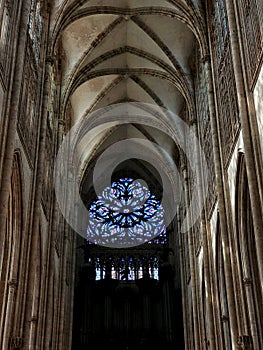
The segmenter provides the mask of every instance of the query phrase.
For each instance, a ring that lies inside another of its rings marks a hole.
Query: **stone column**
[[[255,127],[251,121],[254,117],[249,115],[249,107],[247,103],[247,96],[245,88],[245,81],[244,83],[245,72],[242,70],[241,59],[242,50],[240,49],[241,41],[239,42],[235,11],[233,0],[225,0],[227,13],[228,23],[230,34],[230,43],[236,86],[240,120],[242,128],[242,132],[244,145],[246,166],[249,190],[251,201],[251,206],[256,246],[256,251],[260,276],[260,280],[263,281],[263,217],[260,190],[260,184],[257,175],[261,176],[257,171],[257,164],[254,155],[257,153],[253,146],[253,138],[255,134],[253,130]],[[263,283],[261,283],[261,292],[263,296]]]
[[[201,348],[204,347],[206,342],[209,341],[210,347],[212,349],[216,349],[216,338],[214,320],[214,314],[213,310],[215,306],[214,306],[212,298],[212,294],[213,290],[212,286],[210,266],[209,249],[208,239],[209,239],[207,224],[205,208],[200,208],[200,227],[202,240],[203,254],[203,262],[205,286],[207,291],[207,300],[202,301],[207,303],[207,307],[208,319],[204,320],[208,331],[209,339],[205,339],[205,334],[203,334],[202,338],[202,343]],[[198,125],[196,121],[192,126],[195,137],[194,139],[196,143],[195,146],[195,151],[197,163],[197,168],[196,170],[197,180],[198,193],[201,203],[203,199],[204,204],[205,203],[204,192],[203,188],[204,188],[202,171],[203,167],[200,154],[201,150],[200,145],[198,142],[199,138]],[[202,312],[200,305],[198,302],[199,311]]]
[[[15,302],[16,293],[17,285],[17,280],[15,279],[11,279],[8,283],[8,290],[7,303],[5,317],[4,329],[3,336],[2,349],[8,349],[11,337],[12,325],[12,319]]]
[[[73,308],[69,314],[65,305],[65,300],[70,297],[70,288],[74,288],[73,282],[67,285],[66,278],[71,279],[72,276],[66,275],[70,273],[67,270],[67,265],[69,262],[69,256],[70,248],[72,241],[71,235],[74,234],[68,224],[65,224],[65,228],[63,244],[63,251],[61,261],[61,275],[60,286],[61,290],[60,297],[60,304],[57,322],[57,326],[58,334],[56,335],[57,343],[56,345],[58,349],[64,350],[68,346],[69,349],[72,344],[68,344],[69,339],[65,339],[65,333],[67,326],[71,321],[73,313]],[[71,198],[75,198],[73,194],[68,192],[66,188],[65,198],[68,211],[70,207],[70,202]],[[74,222],[79,215],[78,205],[75,205],[75,210],[69,215],[75,216]],[[59,138],[59,142],[62,143],[62,136],[64,133],[64,125],[61,121],[61,125],[63,124],[59,129],[60,131]],[[70,182],[74,181],[74,177],[73,179],[72,174],[69,170],[67,174]],[[71,256],[71,262],[74,266],[75,256]],[[75,254],[75,250],[71,253]],[[74,268],[73,270],[73,276],[74,274]],[[68,302],[72,302],[69,299]],[[68,335],[70,339],[70,335],[68,334]]]
[[[57,317],[55,321],[57,324],[55,325],[56,329],[56,336],[57,348],[63,350],[61,349],[65,349],[65,336],[64,332],[65,330],[65,325],[68,320],[64,319],[66,318],[66,307],[65,302],[67,299],[67,293],[68,287],[66,283],[67,273],[67,266],[69,249],[68,248],[69,244],[69,240],[68,233],[69,228],[68,228],[65,233],[64,240],[64,245],[61,260],[61,271],[60,269],[61,278],[59,282],[60,287],[59,300],[58,302],[59,304]]]
[[[183,320],[184,326],[183,324],[184,334],[184,339],[185,349],[188,350],[189,348],[189,343],[187,333],[188,321],[187,314],[188,316],[187,298],[186,293],[187,295],[186,278],[185,280],[186,273],[183,262],[185,261],[185,257],[184,244],[182,238],[182,234],[180,231],[181,221],[181,217],[180,208],[178,205],[177,209],[178,217],[177,222],[178,220],[178,229],[177,229],[179,237],[179,243],[180,263],[180,268],[181,282],[182,296],[183,316]]]
[[[260,337],[258,333],[257,327],[256,316],[254,307],[253,302],[253,298],[252,281],[250,277],[244,277],[243,282],[245,289],[248,307],[249,323],[249,328],[251,333],[251,337],[253,342],[253,350],[260,350],[261,348],[259,341]]]
[[[226,284],[230,323],[231,335],[233,344],[232,345],[232,350],[238,349],[237,339],[238,341],[238,334],[237,313],[233,282],[229,240],[228,226],[226,208],[227,202],[225,198],[223,164],[220,151],[220,144],[218,132],[219,129],[216,115],[213,84],[212,79],[212,73],[210,61],[210,57],[206,56],[204,61],[208,94],[208,100],[210,115],[210,120],[212,133],[213,153],[215,165],[216,181],[218,197],[218,203],[220,220],[223,250]]]
[[[60,230],[59,223],[59,217],[60,217],[58,205],[56,201],[55,194],[53,197],[53,204],[52,227],[52,235],[51,239],[55,242],[55,239],[62,240],[62,248],[60,248],[59,257],[60,257],[59,276],[59,287],[57,296],[58,302],[54,316],[54,326],[53,324],[54,332],[54,341],[53,346],[57,346],[61,341],[63,344],[64,336],[63,332],[64,326],[64,319],[66,296],[65,288],[66,280],[66,274],[68,254],[68,227],[65,227],[64,231]],[[55,155],[56,154],[61,144],[64,133],[65,124],[64,120],[60,119],[57,122],[57,146],[55,151]],[[62,237],[57,237],[57,232],[61,232]],[[61,349],[63,346],[61,343]]]
[[[198,286],[197,280],[195,260],[195,253],[193,235],[193,229],[189,228],[187,233],[187,243],[189,247],[190,270],[191,282],[192,298],[193,312],[194,334],[195,350],[200,349],[200,344],[199,325],[197,305],[197,284]],[[190,204],[190,193],[189,175],[186,166],[182,170],[183,173],[185,193],[185,199],[186,207],[189,208]]]
[[[30,321],[30,329],[29,342],[28,349],[31,350],[35,350],[35,343],[36,335],[37,325],[38,317],[35,313],[35,315],[32,315],[32,317]]]
[[[76,251],[76,235],[75,233],[71,231],[71,243],[70,252],[72,256],[72,260],[71,273],[70,285],[71,287],[69,291],[68,300],[69,304],[70,304],[69,308],[70,312],[69,311],[68,330],[69,328],[68,337],[68,350],[70,350],[72,345],[72,339],[73,319],[74,297],[74,291],[75,271]]]
[[[45,167],[45,147],[46,139],[47,117],[47,110],[49,91],[49,86],[50,80],[49,80],[52,61],[47,59],[45,62],[46,66],[44,70],[43,83],[43,93],[41,107],[40,111],[41,117],[38,150],[37,155],[35,175],[35,181],[36,185],[34,197],[34,204],[32,222],[33,231],[37,232],[40,220],[42,191],[43,175]],[[50,224],[47,230],[48,230],[48,235],[47,239],[48,245],[47,249],[43,253],[43,260],[44,264],[41,271],[41,285],[39,307],[39,313],[40,315],[37,328],[36,349],[42,348],[40,344],[43,340],[45,318],[46,314],[45,310],[47,302],[48,287],[49,265],[52,259],[51,248],[51,233],[52,229]]]

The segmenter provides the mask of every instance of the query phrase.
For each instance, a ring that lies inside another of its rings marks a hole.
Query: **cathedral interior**
[[[0,0],[0,350],[77,350],[113,348],[119,350],[147,349],[210,350],[263,350],[263,37],[263,0]]]

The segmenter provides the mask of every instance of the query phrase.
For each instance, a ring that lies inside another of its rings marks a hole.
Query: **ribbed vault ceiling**
[[[56,0],[51,25],[55,44],[53,49],[62,48],[63,55],[62,66],[62,100],[64,111],[70,105],[72,109],[72,124],[88,116],[88,112],[116,103],[126,101],[132,101],[156,104],[170,110],[180,116],[183,106],[187,105],[191,110],[193,94],[193,85],[191,69],[191,60],[196,42],[202,29],[201,17],[197,1],[129,0],[89,0],[83,1],[67,0]],[[94,144],[90,144],[90,154],[94,147],[98,148],[98,144],[105,141],[108,131],[104,131],[94,138]],[[148,129],[147,137],[151,136],[158,144],[158,134]],[[137,133],[145,137],[141,129]],[[192,28],[196,28],[194,36]],[[122,127],[119,132],[124,132]]]

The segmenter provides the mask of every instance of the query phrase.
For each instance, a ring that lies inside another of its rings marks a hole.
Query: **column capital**
[[[15,289],[17,285],[17,280],[16,279],[12,279],[8,281],[8,284],[9,288]]]
[[[30,320],[30,322],[35,323],[38,321],[38,317],[36,316],[32,316]]]
[[[248,286],[252,284],[252,279],[249,277],[244,277],[243,280],[244,284]]]
[[[222,313],[221,318],[223,322],[228,322],[229,321],[229,317],[227,315],[223,314]]]

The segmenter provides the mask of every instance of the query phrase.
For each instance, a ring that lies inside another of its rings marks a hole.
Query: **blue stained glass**
[[[96,268],[96,280],[100,280],[101,278],[101,273],[100,268]]]
[[[154,268],[153,271],[153,278],[157,280],[159,280],[159,272],[158,268]]]
[[[106,187],[98,197],[96,201],[92,203],[89,209],[89,221],[87,231],[87,239],[97,244],[119,247],[132,246],[144,243],[150,240],[156,236],[165,232],[164,211],[160,201],[151,193],[147,187],[138,181],[131,178],[125,178],[113,183],[110,187]]]

